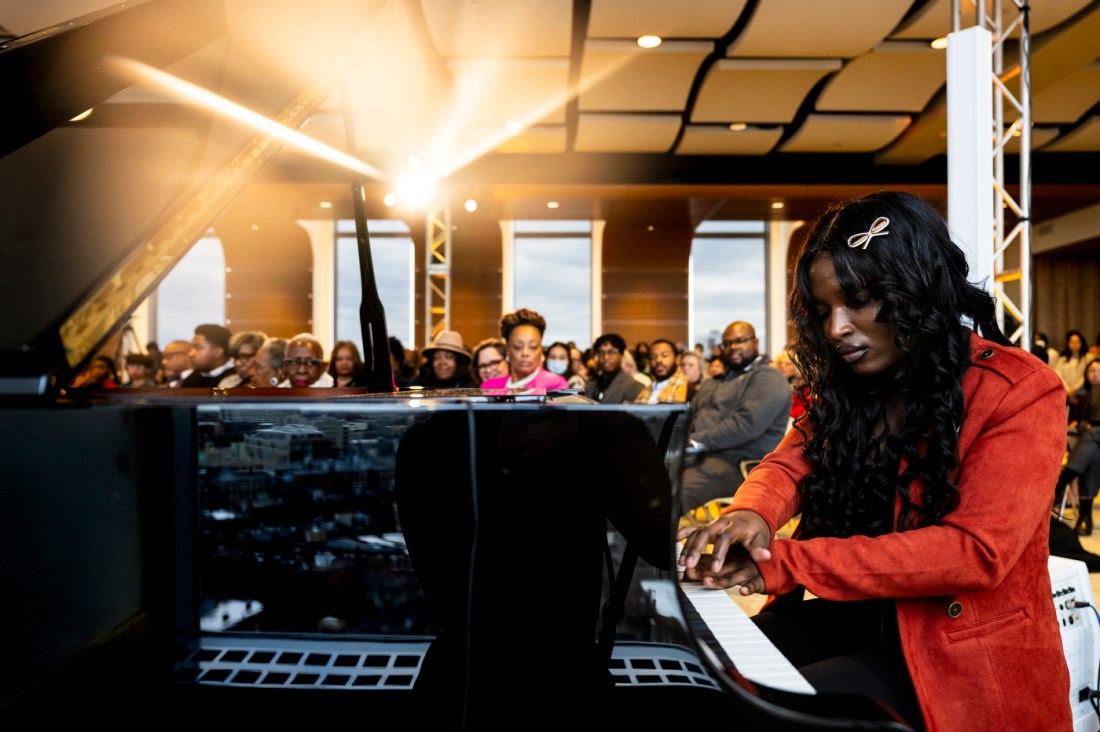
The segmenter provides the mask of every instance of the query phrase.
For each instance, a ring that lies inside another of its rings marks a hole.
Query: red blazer
[[[833,600],[895,598],[902,646],[928,732],[947,730],[1072,730],[1068,672],[1053,604],[1047,563],[1050,506],[1065,446],[1065,390],[1056,374],[1027,351],[1002,346],[971,336],[971,364],[963,376],[964,410],[959,439],[961,466],[959,506],[937,525],[875,537],[780,539],[772,542],[772,558],[758,566],[769,594],[783,594],[801,585],[817,596]],[[797,430],[791,430],[780,445],[753,470],[736,494],[729,510],[750,509],[762,516],[773,532],[800,511],[796,481],[808,471]],[[913,484],[910,495],[918,501],[920,486]]]

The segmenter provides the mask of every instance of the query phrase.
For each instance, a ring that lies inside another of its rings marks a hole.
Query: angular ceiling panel
[[[921,112],[946,81],[946,52],[934,50],[927,43],[907,42],[885,42],[871,52],[853,59],[831,78],[817,100],[816,109],[820,111],[876,111]]]
[[[752,17],[744,31],[727,47],[728,57],[757,57],[850,58],[868,51],[890,35],[912,5],[912,0],[769,0],[758,3]]]
[[[900,135],[910,123],[910,117],[905,115],[865,115],[811,114],[790,139],[780,146],[780,151],[806,153],[873,152],[886,146]]]
[[[447,57],[567,57],[570,52],[572,28],[572,0],[445,0],[419,0],[431,38],[440,55]]]
[[[665,39],[712,39],[720,37],[730,30],[744,9],[746,0],[635,0],[592,0],[588,29],[588,38],[634,38],[648,34],[657,35]]]
[[[567,133],[565,126],[547,127],[534,127],[526,129],[520,133],[508,138],[496,148],[496,152],[507,153],[566,153]]]
[[[952,25],[951,11],[952,0],[930,0],[916,14],[901,25],[891,37],[895,39],[913,39],[930,40],[946,36],[951,31]],[[1030,5],[1031,14],[1028,21],[1032,35],[1042,33],[1060,24],[1089,4],[1091,0],[1045,0]],[[973,6],[965,2],[961,4],[964,9],[960,16],[960,27],[964,28],[974,25],[974,13]],[[1015,12],[1011,3],[1005,2],[1002,21],[1008,26],[1015,18]]]
[[[1075,129],[1043,148],[1043,152],[1100,152],[1100,116],[1093,116]]]
[[[669,151],[680,129],[682,118],[678,115],[639,114],[625,115],[584,113],[579,116],[574,151],[579,152],[636,152],[659,153]]]
[[[764,155],[771,151],[779,140],[783,131],[783,127],[752,127],[739,131],[732,131],[726,126],[700,125],[688,125],[675,152],[684,155]]]
[[[1033,126],[1031,133],[1031,146],[1032,150],[1037,150],[1042,148],[1058,137],[1061,131],[1056,127],[1039,127]],[[1014,154],[1019,152],[1020,148],[1019,137],[1013,137],[1005,144],[1004,149],[1006,153]]]
[[[702,84],[691,115],[691,122],[741,122],[782,123],[791,121],[809,92],[825,75],[841,68],[840,60],[744,60],[722,59],[710,68]]]
[[[511,122],[563,124],[565,120],[565,106],[568,96],[568,61],[564,59],[460,59],[447,62],[454,81],[455,98],[458,106],[450,113],[457,119],[478,123],[496,123],[502,125]]]
[[[703,60],[713,48],[713,44],[704,42],[667,42],[654,49],[641,49],[635,42],[596,40],[586,42],[581,72],[581,91],[579,97],[579,108],[583,110],[616,111],[679,111],[684,108],[693,82]]]
[[[1038,123],[1074,123],[1100,101],[1100,62],[1094,62],[1055,82],[1032,97],[1032,120]]]

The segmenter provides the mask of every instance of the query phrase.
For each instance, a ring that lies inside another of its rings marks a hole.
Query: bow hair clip
[[[860,247],[865,250],[873,238],[879,236],[886,236],[889,232],[885,230],[889,223],[889,219],[885,217],[877,217],[868,231],[856,234],[848,238],[848,247],[853,248]]]

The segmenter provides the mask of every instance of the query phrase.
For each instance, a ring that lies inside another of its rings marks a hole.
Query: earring
[[[273,386],[277,385],[279,382],[279,378],[274,376],[269,379],[271,385]]]

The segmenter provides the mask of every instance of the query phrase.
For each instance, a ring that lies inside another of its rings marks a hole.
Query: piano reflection
[[[680,586],[673,562],[676,500],[689,411],[683,405],[596,405],[573,393],[392,392],[381,304],[370,293],[373,278],[365,216],[357,208],[356,221],[364,281],[363,336],[374,384],[369,390],[69,390],[65,386],[122,327],[139,303],[272,160],[282,139],[193,106],[162,103],[143,80],[163,71],[198,88],[217,89],[295,131],[321,100],[337,92],[342,72],[379,73],[360,63],[363,45],[386,35],[395,3],[148,0],[122,4],[9,41],[0,50],[0,75],[7,111],[0,161],[0,278],[0,377],[3,471],[0,714],[4,721],[141,720],[142,725],[311,722],[352,718],[365,724],[472,729],[607,722],[648,729],[707,718],[744,729],[905,729],[875,700],[817,694],[759,638],[745,638],[745,618],[727,596]],[[273,73],[268,61],[291,45],[309,50],[293,73]],[[89,125],[68,122],[94,106]]]

